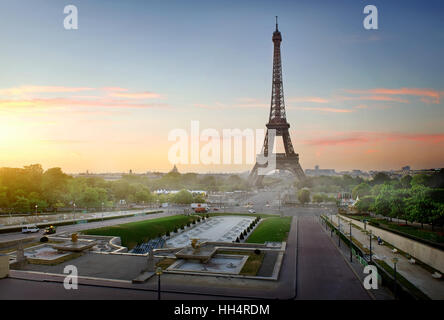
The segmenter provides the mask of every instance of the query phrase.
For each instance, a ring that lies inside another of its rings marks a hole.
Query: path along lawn
[[[267,241],[274,242],[281,242],[287,239],[291,224],[291,217],[270,217],[262,220],[260,224],[256,228],[253,232],[248,238],[246,242],[249,243],[263,243]]]
[[[138,222],[134,222],[118,225],[94,229],[83,231],[84,234],[90,235],[113,236],[119,236],[121,239],[122,245],[130,249],[132,249],[136,245],[140,243],[146,242],[150,239],[156,238],[167,232],[172,232],[174,228],[178,228],[197,219],[197,217],[195,216],[175,215],[177,216],[166,217]]]

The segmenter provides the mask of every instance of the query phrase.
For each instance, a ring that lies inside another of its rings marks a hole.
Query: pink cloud
[[[321,103],[327,103],[330,101],[324,98],[318,97],[298,97],[296,98],[291,98],[287,100],[290,102],[304,102]]]
[[[150,92],[131,93],[123,92],[114,92],[109,94],[112,97],[124,98],[131,99],[147,99],[160,98],[161,96],[159,94]]]
[[[384,95],[393,96],[391,95],[399,96],[406,95],[422,97],[421,99],[423,102],[439,104],[440,102],[440,97],[442,96],[442,92],[437,91],[433,89],[409,88],[392,89],[384,88],[375,88],[377,89],[361,90],[346,90],[346,92],[353,94],[363,94],[380,95]]]
[[[35,99],[17,100],[0,100],[0,109],[21,108],[31,107],[36,108],[61,107],[71,107],[75,106],[82,107],[103,107],[126,108],[145,108],[162,107],[167,106],[166,104],[152,103],[134,103],[131,101],[127,101],[108,99],[97,99],[93,100],[81,99],[52,98],[43,98],[39,99]]]
[[[349,113],[354,112],[354,110],[348,109],[333,108],[325,107],[289,107],[289,109],[293,109],[309,111],[327,112],[330,113]]]
[[[375,101],[386,101],[391,102],[408,103],[409,101],[405,99],[397,97],[388,96],[380,95],[373,95],[369,96],[362,96],[348,97],[350,96],[344,97],[339,97],[339,100],[345,100],[343,101],[352,100],[356,100]]]
[[[87,91],[94,90],[94,88],[84,87],[76,87],[54,86],[20,86],[18,87],[13,87],[4,89],[0,89],[0,95],[13,96],[26,94],[31,93],[60,93],[64,92],[69,93]]]
[[[124,92],[128,91],[128,89],[119,87],[106,87],[102,88],[104,91],[113,92]]]
[[[439,143],[444,142],[444,133],[433,134],[413,133],[396,133],[374,132],[352,132],[345,134],[340,134],[333,137],[329,136],[329,137],[306,140],[305,139],[304,144],[321,146],[340,145],[348,145],[370,143],[388,141],[420,141],[426,143]]]

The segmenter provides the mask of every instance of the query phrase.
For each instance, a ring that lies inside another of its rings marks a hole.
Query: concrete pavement
[[[350,300],[367,300],[371,298],[358,279],[347,264],[340,252],[336,249],[326,233],[322,231],[321,226],[318,222],[318,217],[307,216],[299,218],[298,251],[297,299],[310,300],[314,299],[319,300]]]

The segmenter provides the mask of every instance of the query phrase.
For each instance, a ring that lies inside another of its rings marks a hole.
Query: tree
[[[30,207],[29,200],[26,198],[22,196],[17,196],[16,200],[13,204],[12,206],[14,210],[14,212],[19,213],[29,213],[30,211]]]
[[[79,204],[83,207],[87,208],[98,207],[101,205],[100,201],[99,194],[96,188],[88,187],[83,191],[83,192],[80,199]]]
[[[298,199],[300,203],[304,204],[310,202],[310,191],[308,189],[304,188],[305,189],[300,189],[298,192]]]
[[[390,204],[391,193],[393,192],[393,188],[392,186],[388,184],[384,184],[381,189],[378,195],[376,196],[374,205],[375,213],[381,215],[385,216],[389,216],[391,212],[391,202]]]
[[[193,202],[193,198],[192,194],[188,191],[184,189],[182,189],[182,190],[175,194],[173,197],[172,201],[175,203],[186,204],[190,204]]]
[[[193,202],[196,203],[205,203],[205,199],[203,195],[198,194],[194,196],[193,197]]]
[[[423,223],[431,223],[433,227],[436,223],[440,221],[442,222],[444,217],[444,189],[435,188],[435,189],[427,187],[421,184],[414,184],[411,190],[410,197],[406,201],[407,214],[411,221],[415,221],[420,222],[423,227]]]
[[[153,196],[150,191],[145,187],[141,187],[143,188],[137,191],[136,192],[134,198],[137,203],[142,203],[140,202],[148,203],[152,202],[154,197]]]
[[[400,180],[401,186],[404,188],[410,188],[411,186],[412,177],[409,175],[405,175],[407,176],[403,176]]]
[[[5,208],[9,207],[9,200],[7,194],[7,188],[0,185],[0,208]]]
[[[370,211],[374,209],[373,208],[375,201],[375,197],[373,196],[365,196],[361,198],[358,201],[355,206],[359,212],[365,213]]]
[[[428,183],[430,179],[430,176],[425,174],[418,174],[414,176],[413,177],[411,181],[411,185],[414,186],[420,185],[424,186],[428,186]]]
[[[373,178],[371,182],[372,185],[382,184],[386,182],[390,182],[391,181],[390,177],[386,174],[382,172],[378,172]]]
[[[352,192],[352,196],[354,200],[355,199],[359,196],[359,198],[361,198],[365,196],[370,195],[371,191],[371,186],[364,182],[360,184],[353,188]]]
[[[391,209],[390,216],[393,217],[400,218],[404,218],[407,222],[406,207],[406,200],[410,195],[409,190],[407,189],[400,189],[396,190],[393,190],[390,194],[390,198],[389,198]]]
[[[323,202],[324,197],[323,196],[322,194],[314,194],[312,198],[312,201],[316,203],[319,203]]]

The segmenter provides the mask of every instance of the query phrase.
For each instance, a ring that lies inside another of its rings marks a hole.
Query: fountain
[[[71,241],[67,241],[63,243],[59,244],[54,244],[51,246],[55,249],[63,251],[77,252],[81,252],[85,250],[89,249],[96,245],[95,241],[78,239],[78,234],[74,232],[71,236]]]
[[[182,249],[174,255],[179,259],[166,270],[176,272],[193,272],[215,274],[239,274],[249,256],[240,255],[220,254],[216,254],[217,249],[214,245],[210,245],[205,242],[201,243],[198,239],[191,239],[191,245]]]

